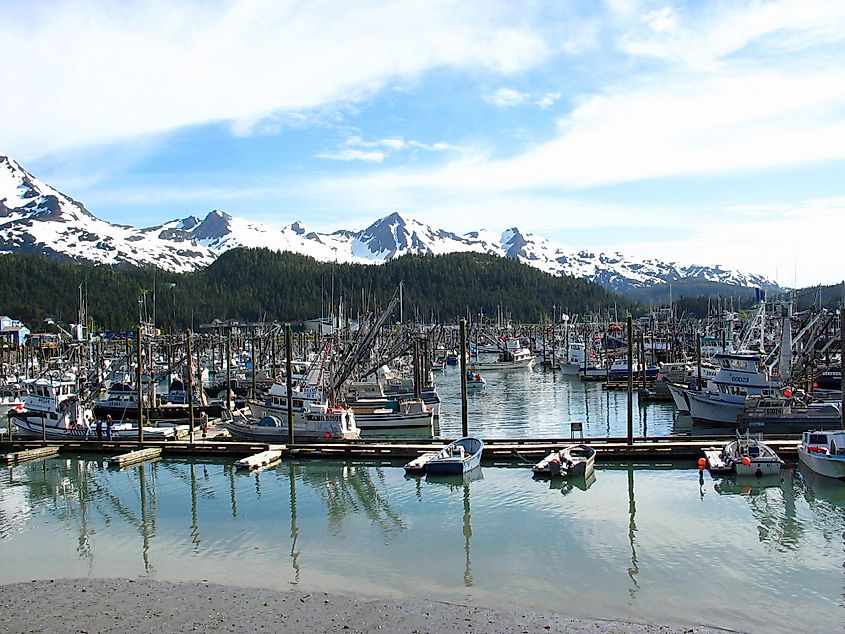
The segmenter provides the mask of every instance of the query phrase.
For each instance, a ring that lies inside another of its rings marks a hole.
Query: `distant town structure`
[[[22,322],[8,316],[2,315],[0,318],[0,336],[5,341],[14,345],[23,345],[27,340],[30,334],[30,330],[24,326]]]

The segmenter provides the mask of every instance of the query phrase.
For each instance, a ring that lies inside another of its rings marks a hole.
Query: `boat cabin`
[[[809,453],[820,453],[830,455],[845,455],[845,431],[831,431],[825,432],[813,431],[803,432],[802,442]]]

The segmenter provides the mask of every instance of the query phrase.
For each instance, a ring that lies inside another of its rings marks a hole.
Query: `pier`
[[[381,461],[388,462],[413,460],[451,442],[450,438],[437,439],[368,439],[279,445],[266,443],[222,441],[211,440],[191,443],[178,441],[50,441],[50,446],[57,447],[57,453],[70,454],[90,453],[103,454],[118,454],[158,448],[162,457],[170,458],[188,456],[199,458],[233,457],[240,458],[259,455],[272,451],[282,459],[331,459]],[[735,438],[731,435],[718,436],[636,437],[631,444],[626,438],[579,438],[577,442],[589,445],[597,450],[597,462],[653,462],[689,460],[693,463],[713,447],[721,447]],[[537,461],[552,451],[575,442],[570,438],[485,438],[482,460],[487,465],[507,465]],[[767,438],[766,442],[785,460],[797,460],[798,438]],[[42,450],[47,446],[42,440],[0,442],[0,453],[10,454],[23,451]]]

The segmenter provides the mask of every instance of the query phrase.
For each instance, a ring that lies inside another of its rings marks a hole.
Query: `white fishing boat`
[[[704,451],[709,469],[714,472],[732,472],[739,476],[753,476],[760,477],[778,474],[783,466],[783,462],[774,450],[763,442],[759,435],[754,435],[747,432],[743,434],[737,433],[736,439],[728,443],[720,452],[712,448]]]
[[[480,438],[469,436],[456,440],[434,454],[426,463],[425,468],[429,474],[453,475],[465,473],[479,467],[483,450],[483,442]]]
[[[356,422],[360,429],[369,430],[411,428],[424,428],[433,430],[434,414],[422,399],[415,399],[399,400],[393,399],[379,399],[374,401],[360,400],[348,405],[355,412]]]
[[[733,428],[737,426],[739,416],[743,413],[747,395],[761,395],[764,391],[779,387],[780,382],[779,378],[771,378],[764,369],[760,354],[753,352],[730,353],[718,354],[714,358],[720,369],[706,390],[697,391],[690,389],[686,391],[690,415],[695,423],[715,427],[728,427]]]
[[[840,480],[845,480],[845,430],[835,431],[807,431],[803,433],[801,442],[798,448],[799,461],[804,464],[815,473]]]
[[[355,413],[348,408],[330,406],[317,387],[303,387],[294,386],[291,396],[295,436],[297,440],[310,441],[324,439],[343,439],[358,438],[360,434]],[[264,440],[275,438],[274,442],[286,442],[288,438],[287,424],[288,418],[287,389],[285,384],[274,383],[264,400],[260,401],[250,400],[246,401],[253,417],[249,418],[238,416],[226,424],[227,429],[236,438],[248,440]]]
[[[548,456],[533,466],[532,470],[536,476],[559,477],[587,477],[593,472],[596,452],[591,446],[581,444],[567,446],[559,450],[551,452]]]
[[[45,436],[50,440],[73,439],[88,439],[93,440],[97,438],[93,413],[78,397],[75,380],[43,378],[28,382],[28,393],[24,398],[23,407],[10,411],[10,419],[15,427],[15,431],[23,437],[38,438]],[[181,430],[176,424],[157,427],[143,427],[144,437],[148,439],[171,439],[177,437]],[[138,426],[124,422],[117,422],[112,425],[111,432],[112,439],[138,439]],[[108,434],[107,425],[101,425],[102,438],[107,438]]]
[[[606,376],[606,369],[601,363],[594,353],[587,353],[584,342],[578,341],[570,341],[567,347],[559,351],[557,360],[558,366],[563,374],[571,376],[584,376],[589,378]]]
[[[531,368],[535,361],[535,355],[530,349],[521,347],[520,342],[514,338],[509,338],[504,343],[504,348],[499,354],[498,359],[489,361],[475,360],[468,365],[468,369],[475,372],[488,371],[517,370],[523,370]]]

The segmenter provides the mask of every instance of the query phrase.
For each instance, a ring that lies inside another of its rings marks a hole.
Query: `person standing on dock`
[[[113,430],[112,432],[113,425],[113,421],[111,415],[107,415],[106,420],[106,431],[107,439],[112,441]]]
[[[102,441],[103,424],[103,420],[102,419],[98,417],[96,423],[96,433],[97,439],[98,441]]]

